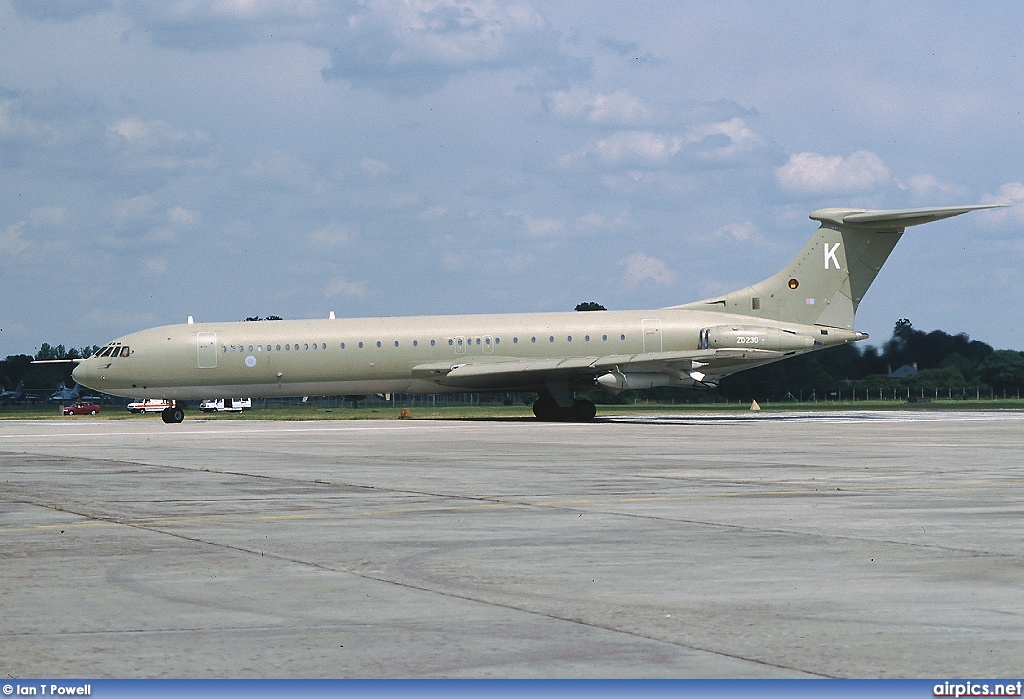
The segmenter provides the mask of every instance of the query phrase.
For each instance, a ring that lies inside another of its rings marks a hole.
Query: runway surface
[[[255,422],[193,419],[171,426],[152,416],[129,420],[0,421],[0,673],[21,677],[1014,677],[1024,674],[1024,457],[1024,412],[906,412],[609,418],[583,425],[506,421]]]

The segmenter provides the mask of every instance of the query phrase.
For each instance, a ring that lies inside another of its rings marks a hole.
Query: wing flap
[[[782,358],[786,353],[768,350],[736,348],[608,355],[601,357],[592,356],[537,359],[524,359],[493,357],[459,357],[443,362],[436,362],[419,365],[412,370],[413,378],[427,379],[446,386],[466,388],[507,388],[532,387],[556,381],[589,382],[601,375],[613,370],[650,373],[666,373],[682,377],[699,367],[703,374],[722,375],[742,366]]]

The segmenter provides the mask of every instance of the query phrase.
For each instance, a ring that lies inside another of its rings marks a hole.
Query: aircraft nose
[[[92,382],[93,374],[89,366],[90,362],[88,361],[78,363],[72,371],[72,377],[77,383],[92,388]]]

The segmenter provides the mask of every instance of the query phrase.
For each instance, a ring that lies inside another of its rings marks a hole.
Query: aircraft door
[[[454,343],[455,353],[458,355],[465,354],[467,349],[466,345],[466,341],[465,337],[461,336],[454,337]]]
[[[662,324],[660,319],[642,319],[643,343],[643,352],[661,352],[663,348],[662,331]]]
[[[494,350],[494,342],[492,336],[486,334],[483,338],[483,353],[488,354],[492,354]]]
[[[217,344],[216,333],[212,332],[199,332],[197,335],[197,346],[198,368],[203,369],[217,367]]]

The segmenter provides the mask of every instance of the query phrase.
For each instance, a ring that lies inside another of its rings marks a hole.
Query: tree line
[[[1011,394],[1024,390],[1024,353],[1013,350],[998,350],[963,333],[952,335],[940,330],[925,332],[914,328],[909,319],[901,319],[895,325],[892,337],[882,347],[849,345],[837,346],[730,376],[723,380],[719,389],[725,398],[750,400],[782,400],[795,391],[802,391],[806,397],[812,392],[826,392],[855,389],[863,391],[922,390],[977,390]],[[907,365],[917,370],[899,378],[891,375]]]
[[[55,388],[60,382],[70,387],[73,383],[71,373],[75,366],[73,362],[54,364],[31,364],[35,360],[74,359],[88,357],[101,348],[98,346],[75,348],[66,348],[62,343],[54,346],[43,342],[35,356],[21,354],[8,356],[0,361],[0,380],[5,388],[14,388],[22,381],[26,387],[37,389],[46,389]]]
[[[872,345],[861,347],[856,344],[836,346],[724,377],[716,391],[689,389],[657,388],[642,392],[625,392],[614,397],[594,392],[587,395],[598,402],[631,402],[638,397],[683,402],[702,402],[710,400],[778,401],[815,396],[823,400],[831,393],[850,395],[854,389],[861,395],[876,395],[878,390],[889,396],[894,391],[905,396],[908,389],[915,394],[923,388],[926,396],[935,390],[970,393],[1017,395],[1024,392],[1024,353],[1013,350],[998,350],[963,333],[952,335],[940,330],[925,332],[914,328],[909,319],[901,319],[895,325],[892,337],[879,348]],[[917,371],[900,379],[891,375],[906,365]]]

